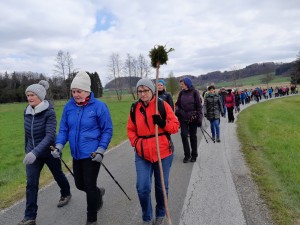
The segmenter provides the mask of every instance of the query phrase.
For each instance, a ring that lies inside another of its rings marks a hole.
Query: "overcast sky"
[[[171,71],[176,76],[188,74],[196,76],[218,70],[222,71],[237,68],[242,68],[252,63],[269,62],[290,62],[295,60],[300,51],[300,0],[200,0],[132,0],[128,1],[116,0],[53,0],[49,1],[37,0],[1,0],[0,5],[0,72],[25,71],[44,73],[48,75],[53,74],[56,54],[60,50],[71,53],[76,69],[99,73],[102,83],[107,83],[107,78],[109,59],[112,53],[118,53],[121,59],[125,59],[127,53],[135,57],[142,53],[150,63],[149,52],[155,45],[166,45],[167,48],[171,47],[176,50],[170,53],[168,64],[161,67],[160,72],[161,77],[167,77]],[[154,69],[151,77],[155,77]]]

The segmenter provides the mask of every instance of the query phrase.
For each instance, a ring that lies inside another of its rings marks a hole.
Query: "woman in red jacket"
[[[229,123],[234,122],[234,116],[233,112],[235,104],[235,98],[234,94],[233,94],[231,89],[228,89],[227,92],[227,94],[225,98],[225,103],[228,113],[228,121]]]
[[[153,83],[150,79],[145,78],[138,81],[136,88],[139,99],[134,112],[135,122],[129,115],[127,127],[127,134],[130,141],[135,150],[135,161],[137,177],[136,186],[142,211],[143,224],[152,224],[152,211],[151,196],[152,176],[154,173],[155,185],[156,209],[155,215],[156,217],[154,225],[158,225],[161,224],[165,215],[165,209],[158,162],[158,157],[156,149],[155,130],[155,124],[158,124],[158,134],[160,155],[162,163],[166,193],[168,193],[168,180],[173,157],[173,152],[174,148],[171,140],[170,135],[178,132],[179,126],[179,122],[168,102],[162,101],[165,109],[165,118],[161,115],[156,113],[156,106],[155,87]]]

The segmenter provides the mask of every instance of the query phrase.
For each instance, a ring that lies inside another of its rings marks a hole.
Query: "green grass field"
[[[259,75],[245,78],[241,79],[238,79],[236,82],[237,86],[241,86],[252,87],[254,88],[258,86],[264,87],[268,86],[266,84],[262,84],[261,81],[261,79],[266,75],[262,74],[264,75]],[[274,76],[274,79],[270,82],[269,86],[271,86],[275,84],[285,83],[289,83],[291,79],[290,77],[282,76]],[[231,82],[224,82],[216,83],[216,86],[219,87],[234,87],[235,85],[234,81],[229,81]]]
[[[266,201],[272,211],[273,217],[277,224],[282,225],[300,224],[300,144],[299,140],[300,134],[300,106],[300,95],[291,97],[278,99],[256,104],[241,112],[239,116],[238,125],[238,132],[239,138],[242,144],[242,150],[251,169],[252,176],[258,184],[261,195]]]

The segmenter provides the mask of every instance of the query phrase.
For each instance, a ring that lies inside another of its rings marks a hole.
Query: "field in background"
[[[286,98],[285,97],[256,104],[242,111],[239,115],[237,132],[242,145],[242,150],[248,164],[251,169],[251,174],[258,185],[261,196],[265,200],[272,212],[273,217],[276,223],[280,225],[300,225],[300,219],[300,144],[299,140],[300,134],[300,94]]]
[[[238,88],[244,90],[242,89],[248,88],[253,89],[257,87],[267,87],[267,84],[262,84],[262,83],[261,79],[266,76],[264,75],[256,75],[258,76],[246,77],[248,78],[238,79],[236,82],[236,84]],[[275,88],[275,86],[282,86],[282,85],[286,86],[290,86],[290,77],[282,76],[274,76],[274,80],[271,81],[269,85]],[[231,82],[225,82],[215,83],[215,84],[218,88],[225,87],[235,87],[235,82],[233,81],[229,81]]]

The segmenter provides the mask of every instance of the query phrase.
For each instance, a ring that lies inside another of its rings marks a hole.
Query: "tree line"
[[[46,98],[50,100],[55,100],[66,99],[70,97],[70,85],[73,78],[76,74],[76,72],[72,73],[70,77],[65,80],[60,76],[46,77],[43,73],[25,72],[14,72],[10,74],[6,72],[3,74],[0,73],[0,103],[24,102],[28,101],[25,94],[26,89],[29,85],[37,83],[41,80],[47,80],[49,83],[49,88],[47,92]],[[94,93],[97,98],[103,96],[103,89],[102,84],[97,72],[91,73],[87,72],[91,79],[91,89]]]
[[[0,73],[0,103],[22,102],[26,102],[27,100],[25,93],[26,88],[30,85],[37,83],[41,80],[47,80],[49,83],[49,88],[47,92],[46,98],[50,100],[55,100],[66,99],[70,98],[70,86],[73,79],[79,70],[74,67],[73,60],[69,52],[65,53],[61,50],[59,50],[56,56],[54,65],[53,76],[49,77],[41,73],[31,72],[14,72],[10,73],[6,72],[4,73]],[[86,71],[91,79],[91,89],[94,93],[96,98],[103,96],[103,87],[101,81],[97,72],[91,73]]]

